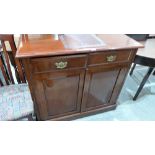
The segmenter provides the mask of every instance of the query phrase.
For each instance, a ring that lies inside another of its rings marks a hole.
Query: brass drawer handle
[[[107,56],[107,62],[112,62],[116,60],[117,56],[115,55],[109,55],[111,56]]]
[[[62,62],[56,62],[55,64],[58,69],[62,69],[67,67],[68,62],[64,62],[60,61]]]

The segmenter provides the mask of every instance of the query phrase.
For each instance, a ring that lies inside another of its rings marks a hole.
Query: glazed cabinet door
[[[33,85],[35,98],[37,104],[37,108],[39,112],[39,120],[46,120],[61,117],[72,114],[79,113],[80,111],[81,102],[83,85],[84,81],[84,76],[85,70],[81,69],[82,70],[79,69],[75,70],[70,70],[60,71],[45,73],[40,73],[33,75],[34,87]]]
[[[85,81],[84,91],[82,105],[82,111],[87,111],[105,107],[114,104],[118,96],[121,89],[121,87],[126,76],[127,71],[127,67],[114,66],[100,67],[90,67],[87,69]]]

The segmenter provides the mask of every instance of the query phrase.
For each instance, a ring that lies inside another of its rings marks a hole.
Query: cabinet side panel
[[[34,105],[34,113],[37,117],[38,120],[40,117],[40,116],[37,106],[35,97],[33,89],[33,85],[34,83],[32,79],[32,72],[30,63],[30,59],[29,58],[26,58],[22,59],[22,61],[26,77],[26,81],[27,80],[31,95]]]

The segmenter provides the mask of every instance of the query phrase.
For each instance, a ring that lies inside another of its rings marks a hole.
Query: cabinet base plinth
[[[50,119],[46,120],[49,121],[64,121],[73,120],[84,117],[89,116],[93,114],[98,114],[104,112],[106,112],[110,110],[115,110],[117,105],[115,104],[113,105],[109,105],[111,106],[104,107],[97,109],[84,112],[74,114],[62,117]]]

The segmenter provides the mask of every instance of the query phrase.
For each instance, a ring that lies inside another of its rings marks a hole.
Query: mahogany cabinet
[[[131,64],[135,56],[137,49],[142,46],[140,44],[124,35],[120,36],[111,36],[111,38],[107,37],[103,35],[100,36],[104,41],[110,44],[110,40],[113,43],[116,38],[116,45],[112,45],[114,46],[118,45],[121,46],[114,49],[105,47],[103,49],[95,50],[91,48],[87,50],[82,51],[82,49],[78,51],[74,49],[70,50],[66,50],[60,40],[54,44],[51,37],[47,38],[45,34],[43,38],[39,37],[34,37],[22,35],[21,38],[22,48],[19,43],[19,49],[17,53],[17,57],[21,59],[23,63],[26,75],[31,92],[32,98],[34,102],[35,110],[38,120],[71,120],[76,118],[85,116],[96,113],[114,109],[116,108],[116,102],[122,87]],[[127,45],[123,47],[124,43],[120,44],[118,38],[121,41],[122,36],[123,38],[129,41]],[[49,45],[50,38],[53,46]],[[42,42],[39,41],[42,39]],[[38,53],[36,52],[38,49]]]
[[[39,59],[33,59],[30,63],[32,66],[34,74],[32,74],[32,79],[34,82],[35,87],[34,94],[39,107],[40,117],[44,120],[52,118],[64,116],[80,112],[82,93],[84,82],[84,78],[85,72],[84,68],[86,63],[86,59],[85,55],[77,55],[79,56],[56,57]],[[67,66],[63,68],[59,68],[54,64],[56,63],[60,63],[62,62],[67,62]],[[40,65],[41,64],[43,63],[46,64],[40,67]],[[39,64],[36,63],[39,61]],[[37,71],[41,71],[42,72],[37,72]]]
[[[113,94],[119,80],[121,80],[121,84],[123,81],[127,72],[128,66],[127,64],[132,60],[134,53],[134,51],[130,50],[120,50],[118,51],[94,53],[89,55],[88,62],[88,68],[87,68],[85,81],[86,81],[84,88],[84,95],[82,104],[83,110],[83,111],[87,111],[108,106],[115,104],[111,99],[115,94]],[[114,59],[112,60],[108,60],[109,57],[114,57]]]
[[[122,70],[125,69],[124,67],[120,68],[120,67],[108,66],[110,67],[105,67],[93,69],[88,69],[86,73],[86,81],[84,89],[83,106],[83,111],[91,110],[94,109],[99,108],[113,104],[115,104],[110,102],[111,98],[112,94],[113,96],[113,92],[115,89],[116,83],[119,76],[125,76],[125,73],[124,75],[120,75]]]
[[[78,70],[66,71],[62,71],[46,73],[37,74],[33,76],[34,83],[35,87],[34,94],[39,107],[38,107],[40,112],[40,116],[43,120],[57,117],[64,116],[80,112],[81,101],[82,95],[82,91],[84,80],[84,70],[76,69]]]

